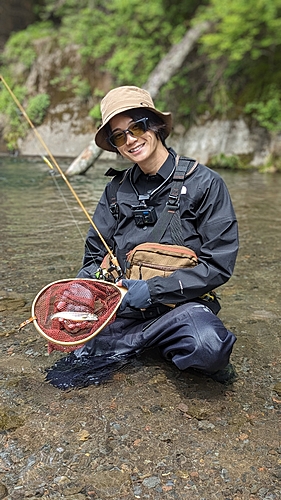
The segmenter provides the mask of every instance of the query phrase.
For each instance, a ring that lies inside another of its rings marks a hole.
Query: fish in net
[[[54,350],[65,352],[70,352],[81,346],[100,332],[104,327],[115,319],[116,313],[126,290],[113,283],[101,280],[76,278],[60,280],[49,284],[40,291],[35,298],[32,305],[32,315],[30,319],[20,325],[20,329],[31,321],[39,333],[48,340],[48,352],[50,353]]]
[[[49,284],[39,292],[32,303],[31,318],[21,324],[20,329],[32,322],[37,330],[48,342],[48,352],[50,353],[55,350],[68,353],[66,357],[59,360],[51,367],[47,369],[46,381],[62,390],[68,390],[74,388],[81,388],[93,384],[97,385],[111,379],[114,372],[131,363],[135,357],[133,354],[129,355],[115,354],[110,356],[106,355],[77,358],[73,351],[83,346],[86,342],[94,337],[106,326],[115,320],[116,314],[123,297],[127,290],[113,283],[102,280],[73,278],[61,280]]]

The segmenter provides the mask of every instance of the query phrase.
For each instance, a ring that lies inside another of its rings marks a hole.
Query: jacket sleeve
[[[148,280],[149,287],[152,303],[179,303],[194,299],[218,287],[228,281],[233,272],[238,250],[238,232],[237,221],[229,193],[223,179],[213,171],[208,179],[198,178],[195,183],[191,184],[190,189],[196,191],[196,207],[194,219],[198,236],[201,243],[199,249],[197,249],[198,265],[193,268],[188,268],[176,271],[167,278],[155,277]],[[207,168],[207,172],[212,172]]]
[[[83,264],[77,275],[78,278],[95,278],[95,273],[100,266],[107,251],[94,227],[90,226],[85,243],[85,248],[83,260]],[[108,189],[108,185],[107,185],[96,208],[92,219],[110,249],[113,249],[113,237],[116,221],[110,211],[107,193]]]

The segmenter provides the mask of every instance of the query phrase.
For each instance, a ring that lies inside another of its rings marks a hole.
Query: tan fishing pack
[[[197,257],[194,251],[186,247],[178,245],[172,245],[147,242],[136,246],[127,254],[127,262],[126,277],[130,279],[145,280],[158,276],[166,277],[178,269],[193,267],[197,265]]]

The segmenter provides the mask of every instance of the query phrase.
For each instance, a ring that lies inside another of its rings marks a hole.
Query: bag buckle
[[[178,196],[176,196],[170,195],[168,200],[166,204],[168,208],[177,209],[179,208],[180,204],[179,205],[179,200]]]

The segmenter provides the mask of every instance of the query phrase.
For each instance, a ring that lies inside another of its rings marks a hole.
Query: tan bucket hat
[[[116,149],[111,146],[107,140],[107,134],[104,126],[116,115],[125,111],[137,108],[141,108],[148,109],[157,115],[162,119],[166,126],[164,133],[166,139],[172,130],[172,114],[169,112],[162,112],[156,109],[149,93],[144,89],[134,86],[122,86],[113,89],[107,93],[105,97],[102,99],[100,107],[101,108],[102,122],[95,136],[95,143],[101,148],[108,151],[116,151]]]

